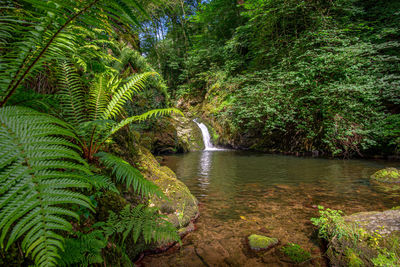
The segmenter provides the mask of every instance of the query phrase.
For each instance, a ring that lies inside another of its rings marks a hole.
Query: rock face
[[[257,251],[270,249],[271,248],[279,243],[278,239],[255,234],[253,234],[248,237],[248,242],[251,249]]]
[[[141,141],[141,145],[145,147],[155,154],[159,154],[195,151],[204,149],[201,132],[195,123],[189,117],[173,116],[170,118],[166,118],[157,122],[150,130],[142,132]]]
[[[379,190],[387,192],[396,191],[400,190],[400,172],[398,169],[394,168],[385,168],[374,173],[371,177],[371,183],[377,186]]]
[[[360,227],[367,231],[367,232],[372,233],[378,231],[380,235],[389,235],[396,231],[400,231],[400,209],[394,210],[388,210],[381,212],[375,212],[377,211],[369,212],[362,212],[351,215],[344,217],[345,221],[355,223]]]
[[[141,170],[146,179],[154,182],[162,190],[169,200],[159,199],[157,196],[150,199],[151,205],[154,205],[160,208],[161,212],[167,215],[169,221],[175,225],[178,229],[186,227],[192,220],[198,216],[198,201],[191,193],[184,183],[178,180],[174,172],[166,166],[161,166],[148,149],[141,147],[139,153],[139,159],[138,159]]]

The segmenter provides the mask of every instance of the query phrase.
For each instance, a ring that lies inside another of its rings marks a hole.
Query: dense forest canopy
[[[328,156],[349,157],[400,155],[400,0],[208,0],[153,0],[3,0],[1,4],[0,47],[0,265],[72,266],[97,264],[130,265],[144,249],[181,240],[176,230],[186,218],[183,214],[189,209],[185,202],[178,208],[154,207],[156,201],[167,201],[167,192],[145,177],[151,170],[178,182],[171,170],[161,169],[151,153],[141,146],[139,130],[155,128],[159,117],[194,115],[200,117],[214,128],[214,142],[230,147],[279,152],[321,152]],[[175,224],[168,221],[165,210],[174,212]],[[197,214],[197,201],[187,189],[188,194]],[[148,165],[138,162],[148,158]]]
[[[368,154],[396,154],[399,148],[399,39],[400,5],[398,1],[290,1],[254,0],[242,1],[217,0],[201,2],[170,2],[171,7],[157,11],[141,44],[141,50],[165,78],[174,99],[202,98],[203,104],[209,104],[204,111],[207,117],[222,128],[220,142],[236,146],[259,149],[274,149],[284,151],[321,151],[333,155],[350,156]],[[161,38],[150,31],[164,33]]]

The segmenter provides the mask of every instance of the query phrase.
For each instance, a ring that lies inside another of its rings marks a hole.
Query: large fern
[[[92,209],[89,198],[72,189],[90,187],[86,177],[91,174],[86,163],[77,152],[79,148],[68,140],[77,139],[68,124],[51,116],[26,108],[13,106],[0,108],[0,232],[0,241],[1,247],[6,249],[17,240],[22,238],[22,248],[26,254],[31,254],[37,266],[55,266],[58,255],[58,251],[63,249],[63,238],[59,231],[70,231],[72,227],[68,217],[79,218],[66,204],[80,205]]]
[[[105,73],[97,75],[92,83],[89,87],[89,91],[84,99],[84,89],[77,76],[76,71],[72,65],[63,63],[59,74],[60,84],[62,89],[59,94],[64,110],[64,119],[73,124],[76,128],[84,154],[87,159],[92,160],[94,154],[96,154],[110,137],[123,127],[131,123],[143,121],[152,117],[168,115],[174,113],[184,115],[178,109],[172,108],[159,109],[151,110],[140,115],[136,115],[119,121],[115,120],[124,114],[124,107],[128,100],[132,100],[133,95],[145,89],[147,78],[158,74],[152,72],[148,72],[131,76],[125,83],[114,74]]]
[[[137,1],[133,0],[94,0],[86,1],[64,0],[15,0],[2,2],[2,22],[0,26],[1,65],[0,70],[0,106],[3,106],[19,87],[27,77],[29,77],[46,62],[56,59],[67,58],[77,53],[79,46],[77,33],[71,29],[72,24],[91,25],[88,30],[94,27],[110,31],[114,27],[121,25],[132,25],[137,23],[135,10],[143,11]]]

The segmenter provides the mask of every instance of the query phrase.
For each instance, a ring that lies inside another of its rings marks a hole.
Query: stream
[[[186,154],[165,156],[164,164],[171,168],[199,200],[201,215],[196,222],[197,230],[185,236],[181,248],[177,245],[163,254],[146,256],[141,265],[147,266],[294,266],[286,261],[279,248],[289,242],[296,243],[311,252],[313,259],[301,266],[328,266],[323,255],[323,249],[315,234],[314,228],[309,219],[318,216],[318,205],[334,209],[339,209],[348,214],[362,211],[385,210],[399,205],[400,198],[379,192],[369,183],[369,176],[379,169],[389,166],[399,167],[399,162],[392,162],[368,160],[347,160],[297,157],[228,150],[193,151]],[[247,236],[254,233],[274,237],[280,239],[280,245],[266,252],[258,253],[250,251],[246,243]]]

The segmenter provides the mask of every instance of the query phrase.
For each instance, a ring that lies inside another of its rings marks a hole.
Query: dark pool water
[[[165,157],[165,164],[176,172],[178,178],[184,182],[200,202],[201,215],[196,224],[198,229],[184,238],[182,247],[173,249],[163,254],[147,256],[142,264],[148,266],[292,266],[278,248],[288,242],[297,243],[311,252],[313,259],[304,265],[313,266],[326,266],[322,249],[314,233],[314,228],[309,219],[318,215],[317,205],[343,210],[347,214],[363,211],[382,210],[400,205],[400,196],[383,194],[369,183],[369,176],[379,169],[390,166],[399,167],[399,162],[392,162],[365,160],[336,160],[316,158],[303,158],[288,156],[232,151],[201,151]],[[249,251],[245,238],[252,232],[278,238],[281,245],[267,252],[257,253]]]

